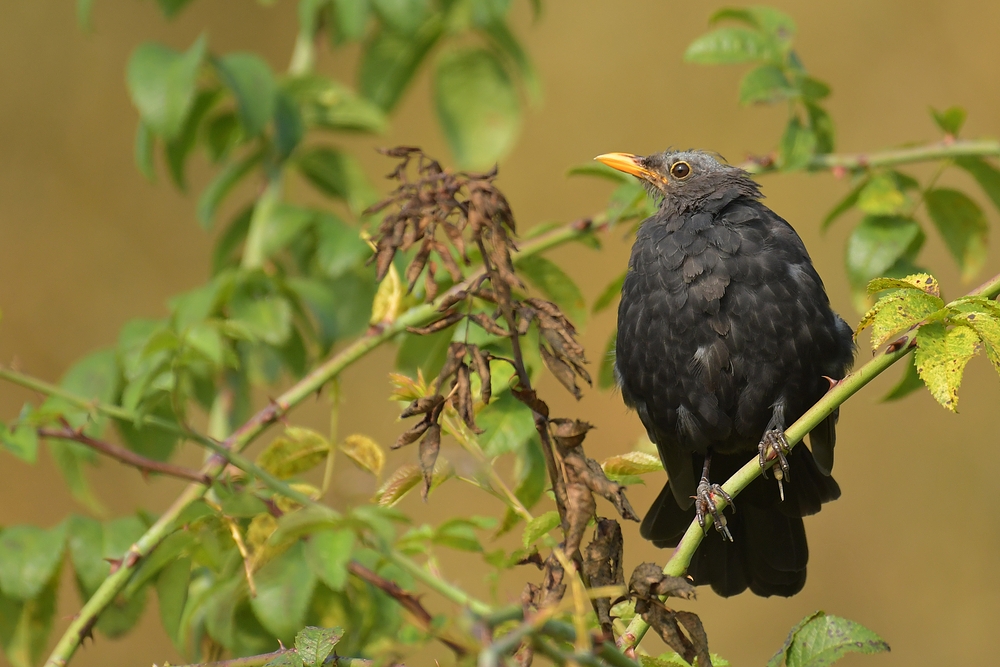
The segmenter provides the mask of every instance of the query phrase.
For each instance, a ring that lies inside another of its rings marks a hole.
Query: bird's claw
[[[732,498],[720,485],[711,483],[703,476],[694,495],[697,521],[704,531],[706,524],[706,516],[712,516],[717,531],[721,533],[726,540],[733,543],[733,537],[727,525],[726,518],[718,508],[713,496],[723,497],[735,513],[735,506]]]
[[[786,455],[792,451],[783,430],[771,429],[765,433],[758,446],[759,456],[759,463],[763,477],[767,478],[767,472],[766,463],[773,458],[777,459],[778,470],[774,473],[780,484],[783,479],[790,482],[790,467]]]

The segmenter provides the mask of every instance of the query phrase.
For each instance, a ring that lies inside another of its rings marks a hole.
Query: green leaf
[[[199,70],[204,59],[207,45],[206,38],[202,34],[186,52],[180,53],[160,44],[146,43],[136,48],[129,59],[126,78],[132,100],[139,112],[145,125],[154,133],[166,139],[171,139],[178,135],[193,103]]]
[[[863,290],[873,278],[880,277],[902,257],[915,257],[925,239],[925,235],[917,222],[911,218],[884,216],[866,216],[853,230],[847,242],[845,257],[849,281],[856,289]]]
[[[272,345],[279,346],[285,343],[291,334],[292,322],[292,309],[287,299],[277,296],[268,296],[260,298],[254,298],[246,297],[235,299],[230,303],[232,319],[241,323],[252,336]]]
[[[436,377],[446,361],[448,350],[456,329],[457,325],[453,325],[441,331],[426,335],[412,334],[404,334],[396,356],[395,366],[397,370],[404,374],[415,377],[418,371],[422,372],[424,377],[431,378]]]
[[[966,110],[960,107],[955,106],[949,108],[942,112],[939,112],[933,108],[930,108],[931,115],[940,129],[948,135],[954,136],[958,135],[966,119],[967,115]]]
[[[192,560],[189,556],[176,558],[166,565],[157,578],[156,586],[161,622],[166,633],[176,647],[183,650],[182,635],[182,619],[188,597]]]
[[[92,29],[92,9],[94,0],[77,0],[76,5],[76,12],[78,27],[85,32],[90,32]]]
[[[793,20],[786,14],[776,9],[765,6],[755,6],[744,8],[723,8],[714,13],[709,20],[709,25],[725,20],[733,20],[758,29],[777,40],[786,42],[791,40],[796,32],[796,26]]]
[[[333,33],[335,44],[359,40],[363,37],[371,16],[371,9],[370,0],[332,0],[331,7],[333,18]]]
[[[168,461],[173,454],[179,441],[178,432],[148,424],[138,426],[131,420],[115,420],[116,427],[126,445],[133,451],[145,457],[158,461]],[[147,411],[149,415],[175,423],[177,419],[169,405],[164,402]]]
[[[386,112],[390,111],[395,107],[426,55],[441,36],[443,31],[441,22],[433,18],[422,26],[414,37],[406,37],[386,28],[376,31],[363,48],[359,72],[358,87],[362,94]]]
[[[749,71],[743,78],[740,85],[739,100],[741,105],[760,104],[771,104],[788,99],[796,95],[796,91],[787,80],[781,68],[770,64],[763,64]]]
[[[116,637],[124,635],[135,626],[144,610],[147,588],[141,588],[129,596],[119,594],[100,616],[96,627],[109,637]],[[130,548],[144,533],[148,526],[136,516],[116,519],[104,525],[104,559],[118,561],[124,559]]]
[[[829,95],[831,91],[828,85],[823,82],[807,76],[802,78],[800,85],[800,90],[804,99],[810,102],[814,102],[824,99]]]
[[[229,155],[232,149],[239,145],[244,138],[242,128],[236,114],[231,111],[225,111],[217,114],[205,123],[203,130],[203,143],[207,153],[212,162],[216,163]]]
[[[303,542],[294,543],[284,554],[265,564],[254,576],[258,595],[250,600],[250,605],[255,615],[265,629],[286,644],[291,645],[298,630],[303,627],[307,610],[316,584],[316,576],[305,560]]]
[[[539,255],[533,255],[520,258],[515,262],[516,271],[549,300],[555,303],[578,329],[585,323],[587,312],[585,301],[581,291],[569,276],[555,263],[550,260]]]
[[[964,194],[956,190],[939,188],[924,193],[928,213],[944,240],[946,245],[959,266],[964,280],[970,280],[982,267],[986,261],[988,227],[985,217],[978,205]]]
[[[510,59],[521,78],[531,104],[536,105],[541,102],[542,94],[542,88],[540,78],[530,57],[503,20],[495,20],[484,25],[482,29],[497,49]]]
[[[857,205],[861,210],[870,215],[882,215],[887,216],[900,214],[911,206],[911,202],[901,188],[892,172],[881,172],[872,177],[861,190],[858,196]]]
[[[337,216],[326,212],[319,212],[314,219],[317,238],[316,258],[323,273],[328,276],[335,278],[360,265],[373,253],[369,245],[360,237],[358,229],[347,224]]]
[[[596,314],[606,309],[620,296],[627,271],[621,274],[610,282],[596,299],[592,307],[592,312]]]
[[[275,104],[274,119],[275,125],[274,142],[278,160],[282,162],[288,158],[301,141],[305,133],[304,121],[297,103],[282,91],[278,91],[275,96]]]
[[[1000,171],[985,160],[978,157],[967,156],[955,158],[955,164],[971,174],[985,193],[993,203],[996,208],[1000,211]]]
[[[238,115],[246,136],[255,136],[261,133],[275,113],[277,87],[271,70],[267,63],[254,53],[232,53],[213,60],[220,80],[232,93],[236,99]]]
[[[712,31],[698,38],[689,45],[684,55],[684,61],[700,64],[732,64],[752,62],[777,62],[778,58],[773,41],[759,31],[740,27],[724,27]]]
[[[312,469],[325,461],[330,449],[330,444],[324,436],[308,428],[288,426],[283,434],[271,442],[258,456],[256,460],[257,465],[280,479],[287,479]]]
[[[600,360],[598,375],[598,389],[607,390],[616,386],[616,380],[614,370],[614,365],[616,356],[617,328],[612,331]]]
[[[186,162],[197,141],[199,129],[204,118],[218,100],[220,95],[218,89],[209,89],[198,92],[181,130],[175,138],[167,140],[165,153],[171,177],[177,187],[182,191],[186,191],[186,183],[185,170]]]
[[[313,572],[324,585],[335,591],[342,591],[346,585],[348,572],[347,567],[352,555],[356,539],[355,533],[348,529],[323,529],[312,533],[305,545],[305,558]]]
[[[308,667],[322,667],[327,659],[334,651],[336,646],[344,634],[344,630],[340,628],[330,628],[306,627],[299,632],[295,639],[295,648],[304,665]]]
[[[434,532],[433,543],[458,550],[473,552],[483,552],[481,541],[475,531],[479,526],[469,520],[461,518],[454,518],[442,523]]]
[[[783,646],[768,662],[767,667],[780,667],[783,661],[788,667],[825,667],[835,662],[851,651],[868,654],[890,651],[888,644],[877,635],[859,624],[843,618],[827,615],[821,611],[808,617],[794,628]]]
[[[815,153],[820,154],[825,154],[833,152],[835,144],[835,133],[832,119],[828,113],[821,107],[809,101],[804,101],[804,105],[807,111],[809,122],[809,126],[816,138]]]
[[[508,392],[504,392],[476,415],[477,424],[485,431],[479,438],[479,443],[487,457],[493,458],[509,452],[520,452],[535,435],[536,431],[531,411]]]
[[[396,32],[409,36],[415,34],[429,15],[430,9],[427,0],[370,0],[381,21]]]
[[[464,49],[450,52],[441,57],[434,73],[433,92],[438,119],[459,165],[465,168],[485,168],[494,164],[510,150],[518,133],[521,122],[521,112],[518,97],[508,74],[494,54],[482,49]]]
[[[817,138],[814,132],[802,124],[798,116],[793,116],[787,125],[779,147],[782,169],[786,171],[795,171],[806,167],[815,153],[817,144]]]
[[[953,412],[957,412],[958,392],[965,366],[978,350],[979,338],[974,330],[966,326],[954,326],[949,328],[939,321],[922,326],[917,333],[917,348],[915,354],[915,361],[918,374],[924,381],[934,398],[943,406]]]
[[[861,191],[867,186],[868,179],[864,179],[853,188],[826,216],[821,224],[821,231],[825,232],[830,227],[834,221],[857,204]]]
[[[302,236],[307,228],[311,225],[316,215],[315,211],[279,201],[267,209],[265,219],[261,221],[262,227],[262,237],[260,241],[260,248],[263,258],[270,258],[282,250],[291,243]]]
[[[20,423],[12,432],[8,429],[7,425],[0,423],[0,443],[16,457],[32,465],[37,461],[38,435],[35,427],[27,423]]]
[[[159,5],[162,12],[167,19],[172,18],[178,14],[191,0],[157,0],[157,4]]]
[[[27,601],[40,595],[55,573],[62,559],[66,533],[66,523],[61,523],[49,530],[27,525],[10,527],[0,532],[0,587],[6,596],[19,600]]]
[[[961,321],[973,329],[979,336],[989,359],[998,373],[1000,373],[1000,304],[985,297],[978,297],[976,300],[964,303],[957,308],[953,307],[952,321]]]
[[[881,400],[886,402],[898,400],[908,395],[923,386],[922,382],[917,371],[913,356],[911,355],[905,362],[906,367],[903,374],[898,381],[893,387]]]
[[[252,171],[261,160],[262,154],[258,151],[228,165],[216,175],[200,196],[197,207],[197,215],[203,229],[210,230],[214,222],[215,213],[222,201],[236,185]]]
[[[295,99],[301,108],[304,120],[309,125],[335,130],[353,130],[377,133],[383,132],[387,126],[387,117],[379,107],[369,100],[359,97],[347,87],[332,79],[316,75],[305,75],[289,81],[286,87],[289,95]]]
[[[561,524],[561,520],[557,511],[552,510],[538,516],[531,520],[525,527],[522,537],[523,547],[528,548],[543,536]]]
[[[296,163],[303,175],[318,189],[326,195],[346,201],[351,211],[357,215],[377,199],[377,194],[365,175],[360,165],[352,155],[336,149],[320,146],[301,152],[296,159]]]
[[[84,473],[83,465],[92,459],[92,451],[86,449],[81,445],[65,441],[49,439],[47,443],[51,456],[62,474],[73,497],[95,514],[103,514],[107,511],[91,489]]]
[[[33,598],[22,602],[13,599],[0,591],[0,642],[12,667],[30,667],[41,663],[51,630],[56,609],[59,580],[58,571],[45,584],[44,588]]]
[[[151,183],[155,181],[155,169],[154,160],[155,138],[153,132],[144,121],[140,118],[137,128],[134,143],[134,158],[136,166],[146,179]]]

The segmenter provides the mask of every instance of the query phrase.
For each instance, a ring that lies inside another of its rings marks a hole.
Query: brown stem
[[[355,576],[378,588],[393,598],[405,609],[411,613],[425,630],[433,634],[439,640],[447,646],[460,658],[466,655],[467,649],[463,646],[447,638],[441,636],[433,628],[433,616],[429,613],[416,596],[403,589],[393,581],[383,578],[375,572],[353,560],[348,565],[348,571]]]
[[[121,446],[89,437],[82,432],[65,425],[62,429],[40,428],[36,431],[39,437],[66,440],[85,445],[125,464],[135,467],[145,474],[152,473],[158,473],[191,481],[208,486],[212,483],[212,478],[206,473],[176,465],[147,458]]]

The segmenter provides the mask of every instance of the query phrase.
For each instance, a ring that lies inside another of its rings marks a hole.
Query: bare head
[[[644,157],[625,153],[612,153],[601,155],[595,159],[613,168],[635,176],[641,180],[653,196],[662,198],[663,206],[682,211],[690,208],[721,192],[735,189],[742,195],[754,198],[761,198],[759,187],[744,170],[721,162],[711,154],[700,151],[665,151]]]

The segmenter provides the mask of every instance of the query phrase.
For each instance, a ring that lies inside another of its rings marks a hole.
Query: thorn
[[[836,380],[828,376],[824,375],[822,377],[828,381],[829,385],[828,392],[834,388],[839,384],[840,384],[840,380]]]

